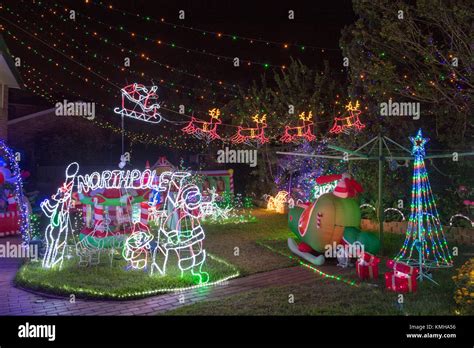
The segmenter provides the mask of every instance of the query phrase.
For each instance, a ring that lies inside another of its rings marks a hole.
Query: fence
[[[443,229],[448,241],[463,244],[474,244],[474,229],[470,228],[457,227],[447,226],[443,226]],[[403,221],[401,222],[384,222],[384,232],[388,232],[398,234],[405,234],[407,229],[408,221]],[[377,221],[366,219],[361,219],[361,229],[368,231],[378,231],[379,225]]]

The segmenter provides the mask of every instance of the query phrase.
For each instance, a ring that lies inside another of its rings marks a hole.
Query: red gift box
[[[387,266],[388,268],[394,270],[392,271],[397,271],[408,275],[417,276],[419,271],[418,267],[408,265],[408,264],[402,262],[398,262],[394,260],[388,260],[387,262]]]
[[[356,263],[356,272],[360,279],[374,279],[378,278],[378,266],[380,259],[372,254],[363,252]]]
[[[385,277],[386,289],[400,293],[409,293],[417,291],[417,281],[416,276],[407,276],[406,274],[394,272],[386,272]]]
[[[401,262],[397,262],[393,260],[389,260],[386,265],[393,271],[385,273],[385,277],[386,289],[397,292],[401,293],[405,293],[416,292],[417,288],[417,278],[419,269],[417,267],[406,264]]]

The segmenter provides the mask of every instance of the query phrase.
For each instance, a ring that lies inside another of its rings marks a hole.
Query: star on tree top
[[[422,130],[420,129],[419,129],[415,137],[411,137],[409,138],[413,145],[412,150],[412,154],[414,155],[418,155],[425,156],[425,145],[429,140],[429,138],[424,138],[422,134]]]

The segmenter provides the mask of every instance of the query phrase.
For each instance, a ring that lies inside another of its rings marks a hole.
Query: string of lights
[[[178,140],[178,139],[167,136],[160,135],[154,136],[144,133],[138,133],[127,131],[123,134],[133,143],[140,143],[158,145],[164,145],[180,149],[185,149]],[[46,91],[38,84],[33,81],[33,91],[42,96],[54,104],[58,100],[51,94],[58,91],[57,89],[49,88],[50,92]],[[122,134],[122,128],[118,127],[107,121],[103,120],[94,120],[90,121],[102,129],[106,129],[116,134]],[[219,139],[226,143],[229,142],[234,142],[233,137],[227,138],[219,136]],[[270,136],[267,139],[277,140],[278,134]],[[83,97],[76,92],[70,90],[71,94],[75,94],[79,97]],[[31,74],[35,69],[30,67],[27,71]],[[31,79],[28,76],[26,79],[29,84]],[[40,73],[45,77],[48,78],[47,74]],[[65,94],[61,94],[62,98],[66,98]],[[102,104],[101,105],[110,110],[113,110]],[[203,144],[197,146],[202,149]],[[181,123],[172,123],[175,125],[179,125]],[[276,131],[278,132],[281,130],[277,127]],[[234,127],[240,127],[232,125],[228,125]],[[189,149],[189,144],[185,147]],[[166,129],[166,126],[162,127]],[[166,134],[166,131],[162,132]],[[189,134],[194,134],[194,132]]]
[[[62,66],[62,70],[69,72],[70,75],[80,79],[80,80],[91,84],[96,87],[99,87],[95,82],[82,75],[78,74],[73,71],[68,69],[63,65],[55,61],[51,58],[46,56],[30,46],[20,39],[14,34],[7,29],[4,29],[5,32],[14,38],[18,39],[21,44],[25,46],[34,53],[43,59],[54,65],[58,67]],[[87,68],[87,70],[92,72],[98,77],[104,80],[108,83],[118,89],[114,91],[102,85],[98,88],[105,89],[112,94],[118,99],[120,95],[116,92],[121,89],[118,85],[112,82],[107,78],[104,77],[99,74],[94,72],[90,69]],[[191,119],[193,116],[172,109],[166,108],[163,104],[159,107],[163,110]],[[46,43],[42,40],[30,34],[12,22],[0,16],[2,18],[17,27],[21,30],[26,32],[31,37],[38,40],[57,52],[56,48],[52,47]],[[70,60],[84,67],[82,63],[77,62],[75,59],[68,56],[64,54],[61,54]],[[166,120],[169,122],[177,124],[181,124],[186,121],[176,121]],[[228,126],[237,127],[234,125],[228,124]]]
[[[170,22],[166,21],[164,17],[157,19],[147,15],[142,15],[138,13],[134,13],[113,7],[112,5],[106,5],[103,1],[86,0],[86,4],[90,4],[102,7],[102,8],[116,12],[124,16],[130,16],[135,18],[139,18],[144,21],[168,26],[177,29],[177,28],[195,32],[202,34],[203,36],[212,37],[219,39],[226,38],[231,40],[231,42],[239,41],[246,42],[249,44],[259,43],[265,46],[271,46],[287,50],[291,48],[296,48],[299,52],[316,51],[323,53],[326,51],[340,51],[340,48],[332,48],[295,43],[281,42],[264,39],[254,38],[222,32],[217,32]]]
[[[170,136],[170,132],[166,132],[166,125],[163,125],[165,135],[161,134],[154,134],[124,130],[124,136],[129,140],[131,144],[141,143],[147,145],[152,145],[161,146],[183,150],[196,149],[202,149],[205,145],[198,142],[194,143],[183,143],[182,139],[179,135],[175,137]],[[54,95],[46,90],[27,76],[25,79],[28,82],[24,84],[31,89],[30,91],[39,96],[44,98],[53,104],[59,100]],[[110,122],[103,120],[98,120],[95,118],[92,120],[88,120],[94,125],[117,134],[122,134],[122,128],[114,125]],[[64,99],[67,96],[51,88],[50,90]],[[33,86],[28,85],[31,82]]]
[[[215,80],[205,77],[200,74],[195,74],[184,69],[175,67],[169,64],[161,62],[143,53],[139,54],[128,48],[128,46],[121,43],[115,43],[109,38],[103,37],[96,31],[91,31],[88,25],[75,22],[73,28],[79,30],[79,26],[83,29],[81,32],[98,40],[102,43],[119,48],[124,53],[130,54],[133,56],[152,63],[173,73],[178,73],[198,80],[207,84],[221,88],[225,90],[230,89],[238,89],[237,84],[228,84],[221,80]],[[43,3],[38,2],[34,3],[39,7],[43,8],[55,18],[60,20],[70,25],[71,22],[67,15],[58,14],[54,8],[48,7]],[[54,4],[55,7],[66,12],[69,9],[60,8],[60,4]]]
[[[206,100],[203,94],[211,92],[213,96],[232,97],[236,98],[239,96],[235,94],[224,94],[208,91],[205,87],[204,89],[191,87],[173,82],[168,82],[161,77],[150,76],[148,73],[140,72],[129,67],[126,67],[112,62],[110,56],[105,56],[89,48],[88,44],[81,41],[80,43],[72,37],[60,31],[51,23],[45,28],[31,19],[26,19],[21,17],[20,14],[16,13],[10,8],[7,5],[5,8],[7,12],[17,17],[17,24],[19,20],[22,26],[26,29],[30,31],[37,37],[39,35],[28,25],[30,24],[34,25],[37,30],[51,37],[47,40],[53,40],[53,46],[59,49],[64,53],[67,54],[65,50],[58,47],[58,43],[72,49],[79,51],[81,55],[87,54],[88,57],[101,63],[110,65],[122,72],[127,72],[141,79],[146,77],[157,83],[161,86],[177,93],[183,92],[176,87],[193,91],[198,91],[198,93],[187,92],[187,96],[195,96],[197,99]],[[67,40],[62,40],[57,36],[64,36]],[[30,7],[30,11],[33,12],[33,11]],[[69,54],[70,56],[74,57],[73,55]]]
[[[42,40],[35,36],[32,36],[29,32],[22,28],[18,28],[25,32],[29,35],[33,37],[37,40],[46,45],[57,52],[61,52],[60,53],[67,58],[83,67],[84,67],[84,65],[74,60],[74,58],[70,57],[53,47],[46,43]],[[230,125],[226,125],[229,126],[234,127],[238,127],[238,133],[233,137],[229,138],[228,140],[234,141],[235,136],[238,136],[241,138],[244,133],[245,133],[247,129],[249,131],[253,130],[253,128],[243,128],[240,126]],[[112,82],[107,78],[105,78],[100,74],[93,72],[96,76],[104,80],[115,87],[117,87],[117,85]],[[18,26],[13,23],[12,22],[7,20],[10,23],[18,27]],[[169,111],[177,113],[176,111],[167,109],[169,110]],[[193,116],[186,115],[184,116],[191,117]],[[246,135],[243,137],[247,139],[247,136]],[[262,136],[264,137],[264,135],[262,132]],[[265,125],[264,129],[265,127],[266,129],[266,123]],[[265,141],[268,141],[268,137],[267,140]],[[263,133],[263,128],[262,131]]]
[[[122,33],[126,33],[131,38],[139,38],[148,43],[155,43],[159,45],[181,50],[187,53],[193,53],[215,58],[219,61],[226,61],[233,65],[235,57],[228,56],[209,52],[207,50],[201,49],[191,48],[176,44],[175,42],[167,41],[163,39],[156,39],[144,34],[137,33],[129,30],[122,25],[119,26],[106,23],[95,17],[92,17],[84,13],[81,15],[92,23],[100,24],[110,30],[113,30]],[[266,69],[272,67],[274,68],[285,69],[286,65],[279,64],[274,64],[247,59],[238,59],[243,63],[243,66],[248,66],[255,65],[260,66]],[[69,8],[64,8],[64,11],[69,11]]]

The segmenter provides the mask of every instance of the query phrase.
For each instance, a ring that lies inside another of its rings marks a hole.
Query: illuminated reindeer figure
[[[359,131],[366,127],[360,122],[359,116],[361,112],[359,109],[360,105],[357,100],[354,106],[351,101],[345,108],[350,112],[350,116],[344,117],[335,117],[334,124],[330,131],[332,133],[338,134],[342,132],[346,133],[348,129],[355,128]]]
[[[210,122],[199,120],[192,116],[191,120],[186,127],[183,128],[182,131],[188,134],[194,135],[197,139],[204,139],[208,142],[217,139],[222,139],[217,133],[217,126],[223,122],[219,119],[220,113],[220,109],[214,108],[208,111],[211,117]]]
[[[144,85],[135,83],[121,89],[122,97],[122,107],[113,109],[115,113],[147,122],[152,123],[159,123],[162,118],[158,111],[160,107],[159,103],[157,103],[158,95],[156,94],[157,86],[152,86],[151,89],[147,89]]]
[[[267,126],[266,119],[266,113],[260,119],[258,114],[257,114],[251,118],[256,123],[256,127],[252,128],[245,128],[241,126],[238,126],[238,129],[235,135],[230,138],[231,142],[235,144],[245,143],[248,144],[252,141],[256,141],[258,145],[262,145],[270,141],[265,135],[264,131]]]
[[[312,128],[313,124],[312,120],[312,112],[310,111],[306,117],[304,111],[299,115],[299,119],[302,121],[302,125],[293,127],[285,126],[285,130],[284,134],[280,139],[281,142],[288,143],[292,142],[296,140],[303,138],[310,142],[315,140],[316,136],[312,132]]]

